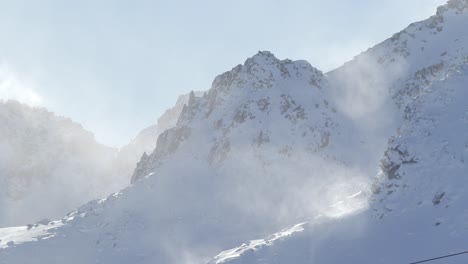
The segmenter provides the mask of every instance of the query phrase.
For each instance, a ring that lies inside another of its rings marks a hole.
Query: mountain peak
[[[281,61],[277,58],[276,58],[274,54],[269,51],[259,51],[259,52],[250,58],[247,59],[245,63],[245,65],[248,65],[253,63],[262,64],[270,64]]]
[[[323,76],[323,73],[315,68],[309,63],[303,60],[295,61],[288,59],[280,60],[272,53],[268,51],[260,51],[253,56],[247,59],[244,64],[239,64],[231,70],[217,76],[213,82],[212,87],[213,88],[219,91],[228,91],[234,88],[239,88],[248,87],[256,90],[268,88],[273,88],[280,80],[291,79],[308,79],[308,81],[316,86],[320,86],[319,84]]]
[[[464,12],[466,10],[468,10],[468,0],[449,0],[445,5],[441,6],[437,9],[437,15],[442,15],[446,12],[450,10],[455,10],[456,13],[457,11],[457,14]]]
[[[450,0],[447,2],[447,6],[450,8],[468,8],[468,0]]]

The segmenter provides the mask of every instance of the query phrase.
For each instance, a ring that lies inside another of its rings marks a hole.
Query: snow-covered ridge
[[[326,130],[332,129],[337,125],[331,116],[336,114],[336,109],[327,99],[327,83],[323,74],[304,61],[279,60],[271,52],[261,51],[245,61],[246,62],[215,78],[211,89],[202,96],[196,96],[192,93],[182,111],[175,128],[168,130],[159,137],[156,149],[153,153],[142,158],[137,167],[133,179],[139,179],[154,171],[166,158],[177,150],[181,144],[192,135],[192,126],[199,126],[196,122],[206,122],[208,126],[216,131],[217,136],[209,154],[211,163],[220,160],[229,151],[230,145],[228,138],[230,133],[245,122],[250,123],[262,122],[261,117],[265,116],[264,123],[272,122],[277,113],[296,125],[306,122],[315,118],[324,119],[316,123],[315,128],[309,127],[310,131],[305,133],[317,133],[320,142],[316,142],[314,149],[327,146],[331,132]],[[271,135],[271,131],[263,131],[256,135],[258,145],[264,143]],[[315,98],[307,103],[302,96],[305,94],[309,94]],[[315,129],[319,127],[324,130],[320,132]],[[307,111],[303,105],[309,105]],[[284,151],[288,151],[287,145]]]
[[[265,239],[259,239],[250,241],[248,244],[244,244],[239,247],[224,251],[219,254],[212,260],[207,264],[218,264],[225,263],[232,259],[237,258],[250,251],[255,251],[262,247],[267,246],[271,246],[276,240],[283,239],[295,233],[304,231],[303,226],[308,223],[304,222],[285,229],[268,237]]]
[[[238,247],[224,251],[220,253],[207,263],[210,264],[237,263],[244,258],[252,259],[251,256],[261,252],[263,250],[268,250],[277,246],[276,243],[287,243],[290,237],[305,231],[305,229],[310,230],[316,226],[320,227],[321,224],[325,223],[353,215],[358,214],[367,209],[367,199],[370,194],[367,190],[362,190],[345,197],[341,200],[334,203],[328,206],[328,209],[323,211],[324,214],[319,214],[305,222],[300,223],[284,229],[279,232],[273,234],[264,239],[258,239],[245,243]]]
[[[20,244],[28,242],[31,242],[48,239],[54,236],[53,230],[63,225],[62,221],[53,221],[48,223],[36,224],[32,225],[15,227],[5,228],[0,228],[0,238],[1,236],[0,245],[0,250],[3,248],[12,247],[16,244]]]
[[[445,12],[450,11],[456,11],[458,15],[459,14],[465,12],[467,9],[468,11],[468,1],[466,0],[449,0],[446,5],[444,5],[438,8],[437,11],[437,15],[443,15]]]
[[[320,83],[324,75],[318,70],[314,68],[306,61],[292,61],[288,59],[284,60],[277,59],[271,52],[265,51],[259,51],[256,55],[246,60],[243,65],[239,65],[227,72],[216,77],[211,88],[220,91],[228,91],[232,89],[240,89],[247,87],[250,89],[261,89],[272,88],[276,84],[275,81],[288,78],[297,78],[301,76],[308,76],[310,83],[320,88]]]
[[[236,256],[228,262],[233,263],[343,263],[344,259],[353,263],[407,263],[464,250],[460,246],[466,243],[466,193],[466,166],[468,139],[466,129],[468,109],[465,102],[468,79],[468,56],[466,32],[468,24],[467,1],[449,1],[447,5],[438,8],[437,15],[426,20],[412,24],[406,29],[357,57],[352,61],[326,75],[332,78],[338,78],[349,72],[359,75],[373,75],[369,78],[379,79],[382,72],[389,71],[394,77],[383,82],[389,97],[398,109],[395,121],[398,127],[389,141],[381,162],[381,170],[377,176],[369,206],[371,210],[349,218],[344,223],[322,226],[326,230],[309,230],[251,252],[255,253]],[[466,256],[450,259],[446,263],[466,263]],[[377,70],[369,71],[369,65],[375,66]],[[385,98],[385,92],[379,95]]]

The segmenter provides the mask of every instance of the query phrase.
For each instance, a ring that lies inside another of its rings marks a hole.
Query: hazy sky
[[[445,3],[445,0],[293,0],[285,1],[269,0],[147,1],[86,0],[74,1],[44,0],[38,1],[0,0],[0,99],[12,98],[31,104],[44,106],[58,114],[70,117],[95,134],[99,142],[114,146],[121,146],[129,142],[141,129],[154,123],[161,114],[175,103],[178,95],[194,90],[208,90],[215,76],[237,65],[260,50],[271,50],[278,58],[305,59],[324,72],[334,68],[414,22],[433,15],[437,6]]]

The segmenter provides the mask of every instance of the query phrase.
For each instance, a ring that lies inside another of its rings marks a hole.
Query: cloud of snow
[[[398,86],[400,80],[406,73],[408,69],[408,63],[404,58],[394,54],[389,59],[389,54],[383,54],[379,49],[374,49],[358,56],[352,61],[347,63],[342,67],[329,73],[331,97],[339,112],[344,115],[345,119],[343,122],[349,124],[355,129],[354,135],[349,136],[351,141],[357,141],[360,155],[351,154],[355,159],[357,166],[362,168],[366,166],[379,164],[379,160],[387,144],[387,139],[396,132],[396,125],[399,119],[399,111],[396,107],[392,94]],[[340,143],[344,145],[350,144],[345,141]],[[355,137],[359,137],[358,141]]]
[[[333,160],[324,159],[321,152],[316,154],[298,149],[289,157],[278,155],[278,146],[262,146],[262,152],[251,155],[251,146],[232,145],[229,156],[229,162],[225,162],[219,176],[207,178],[220,178],[224,180],[216,187],[222,194],[217,199],[228,205],[231,211],[236,212],[235,217],[247,216],[248,220],[253,226],[258,225],[257,231],[263,228],[273,230],[303,221],[307,221],[320,215],[332,218],[339,218],[363,210],[367,208],[370,182],[370,176],[376,169],[366,171],[360,168],[351,168]],[[259,163],[263,164],[263,168],[259,170]],[[207,176],[200,176],[201,180]]]
[[[392,63],[386,64],[380,63],[378,54],[359,56],[356,60],[337,71],[329,74],[331,85],[331,99],[338,109],[340,126],[343,135],[332,137],[331,149],[313,153],[304,149],[296,148],[289,157],[278,155],[279,146],[272,144],[271,148],[265,145],[252,154],[251,145],[231,144],[229,154],[229,162],[224,163],[218,175],[209,176],[203,175],[199,179],[208,178],[208,180],[223,178],[222,182],[213,182],[201,184],[211,197],[215,197],[223,205],[218,207],[229,208],[223,215],[231,221],[232,217],[244,226],[250,226],[252,230],[231,226],[241,231],[235,233],[241,236],[243,231],[260,233],[304,221],[309,221],[319,216],[329,220],[340,219],[362,212],[369,208],[372,181],[378,170],[379,161],[384,152],[388,137],[395,132],[396,110],[389,93],[392,87],[405,72],[406,68],[405,62],[396,60]],[[359,228],[350,232],[366,232],[366,228]],[[211,192],[211,186],[216,186],[216,194]],[[225,227],[232,223],[225,222]],[[334,160],[333,155],[339,157]]]
[[[6,63],[0,65],[0,99],[7,100],[16,100],[22,103],[32,106],[37,106],[42,104],[43,99],[37,92],[32,84],[23,78],[17,73],[12,70]]]
[[[382,56],[369,52],[368,53],[357,56],[354,61],[344,65],[343,67],[335,71],[330,73],[334,95],[333,95],[340,110],[354,120],[366,118],[370,116],[374,117],[376,113],[380,113],[386,107],[388,107],[389,96],[389,89],[402,74],[406,68],[406,64],[404,60],[397,60],[396,57],[394,62],[385,65],[379,60]]]

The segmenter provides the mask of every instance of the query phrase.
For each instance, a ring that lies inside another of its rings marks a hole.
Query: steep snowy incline
[[[468,25],[466,0],[452,0],[437,9],[437,14],[424,21],[413,23],[405,29],[346,63],[341,67],[328,73],[329,80],[334,84],[334,95],[341,104],[337,103],[338,107],[343,107],[350,110],[345,112],[356,118],[366,114],[372,115],[382,106],[389,107],[383,102],[390,100],[398,106],[401,111],[405,111],[405,106],[417,97],[425,93],[427,88],[435,81],[442,79],[455,72],[468,61],[468,50],[467,46],[468,38],[466,31]],[[354,107],[344,104],[352,102],[351,100],[358,100],[362,102],[353,102],[362,107]],[[389,89],[391,97],[386,96]]]
[[[375,201],[377,201],[375,207],[379,207],[379,217],[383,217],[385,212],[406,211],[418,204],[438,204],[442,198],[450,200],[462,194],[461,188],[467,184],[463,176],[468,172],[464,164],[468,139],[466,134],[468,105],[462,100],[467,96],[468,71],[468,0],[451,0],[445,5],[438,8],[436,15],[424,21],[412,24],[406,29],[360,56],[374,57],[378,54],[388,54],[377,59],[390,58],[390,61],[403,61],[406,66],[399,79],[389,86],[393,102],[399,109],[399,122],[397,132],[390,138],[380,166],[383,171],[378,175]],[[446,193],[445,188],[454,190],[452,194]]]
[[[367,187],[365,173],[356,168],[346,166],[349,162],[340,156],[341,148],[337,143],[347,141],[350,146],[359,146],[359,137],[353,137],[353,127],[341,128],[342,115],[338,113],[328,96],[328,84],[323,74],[304,61],[277,60],[270,52],[260,52],[243,64],[216,78],[211,89],[200,98],[192,94],[175,127],[160,135],[154,152],[143,157],[134,173],[134,184],[117,195],[88,204],[62,221],[65,225],[48,229],[48,239],[25,243],[12,241],[7,248],[0,250],[0,263],[57,263],[63,260],[69,263],[155,263],[202,263],[223,249],[232,247],[252,237],[262,237],[291,223],[300,222],[322,211],[333,217],[349,213],[348,207],[329,211],[324,207]],[[19,237],[29,237],[26,229]],[[364,200],[361,207],[367,206]]]
[[[388,70],[392,75],[397,72],[391,81],[385,80],[383,88],[375,87],[379,91],[390,94],[391,101],[399,109],[399,115],[394,120],[398,127],[397,131],[389,140],[380,165],[381,171],[376,177],[372,195],[369,199],[369,210],[341,219],[324,222],[318,225],[312,221],[303,226],[304,230],[270,244],[245,250],[243,254],[220,263],[338,263],[407,263],[466,250],[468,230],[466,207],[468,181],[466,177],[468,169],[465,163],[468,157],[468,107],[466,103],[468,78],[468,1],[457,0],[439,8],[437,15],[427,20],[413,24],[399,34],[364,53],[342,67],[329,74],[329,78],[341,78],[347,74],[370,75],[370,80],[382,80],[376,77]],[[439,263],[467,263],[468,257],[458,256],[444,260]],[[369,62],[373,69],[364,69],[365,61]],[[355,118],[374,114],[361,112]],[[399,64],[398,71],[393,71],[392,64]]]

